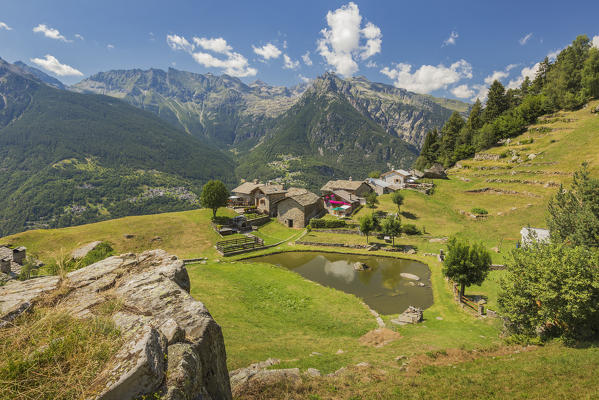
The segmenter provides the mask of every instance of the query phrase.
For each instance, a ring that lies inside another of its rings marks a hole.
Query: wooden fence
[[[229,253],[241,251],[251,249],[259,248],[264,246],[264,242],[261,238],[252,236],[240,238],[225,240],[217,242],[216,245],[217,250],[222,254],[225,255]]]

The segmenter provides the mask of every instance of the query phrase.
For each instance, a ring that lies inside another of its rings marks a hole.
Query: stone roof
[[[357,190],[360,186],[365,183],[364,181],[342,180],[331,180],[324,185],[321,189],[321,191],[330,191],[332,192],[336,190],[340,190],[353,191]]]
[[[338,197],[348,202],[352,202],[359,201],[358,197],[355,195],[351,193],[344,190],[335,190],[333,193]]]
[[[320,199],[321,198],[317,195],[313,193],[308,191],[309,192],[293,196],[288,197],[285,199],[291,199],[295,201],[299,204],[304,207],[317,203]]]
[[[256,189],[261,187],[265,185],[264,184],[251,182],[245,182],[236,188],[232,190],[233,193],[250,194]]]
[[[304,194],[309,192],[307,189],[303,188],[302,188],[291,187],[287,189],[287,193],[286,196],[288,197],[292,197],[297,195]]]
[[[398,169],[400,170],[392,170],[381,174],[381,178],[382,177],[395,174],[400,175],[406,177],[411,176],[411,173],[402,169]]]
[[[286,193],[287,191],[283,189],[283,185],[265,185],[260,187],[259,186],[259,190],[266,195],[275,194]]]
[[[5,246],[0,246],[0,259],[9,258],[10,258],[11,261],[13,258],[13,250]]]
[[[372,178],[368,178],[367,181],[367,183],[381,187],[386,188],[387,188],[393,185],[392,184],[380,179]]]

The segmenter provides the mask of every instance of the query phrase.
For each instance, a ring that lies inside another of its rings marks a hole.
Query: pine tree
[[[427,132],[420,155],[414,164],[414,168],[422,170],[429,167],[437,161],[439,148],[439,144],[438,131],[435,129]]]
[[[508,109],[508,104],[505,91],[505,87],[496,79],[491,85],[489,89],[487,102],[483,114],[483,119],[484,123],[488,123],[492,121],[499,116]]]

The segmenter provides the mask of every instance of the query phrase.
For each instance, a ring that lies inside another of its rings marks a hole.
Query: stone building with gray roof
[[[286,197],[277,203],[277,218],[279,222],[290,228],[305,228],[309,223],[310,219],[321,217],[325,212],[323,199],[312,192],[307,191],[304,193],[298,194]]]

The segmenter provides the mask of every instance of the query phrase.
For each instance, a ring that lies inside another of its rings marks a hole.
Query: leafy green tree
[[[473,285],[479,285],[483,283],[487,276],[491,265],[491,256],[481,243],[471,244],[467,241],[452,237],[448,244],[448,252],[445,258],[443,268],[443,275],[460,285],[460,296],[464,295],[466,287]]]
[[[465,124],[464,120],[458,112],[454,112],[442,128],[442,134],[441,138],[440,151],[444,166],[451,166],[455,161],[453,157],[455,148],[458,141],[459,134]]]
[[[367,245],[369,242],[369,234],[373,231],[375,230],[375,223],[374,219],[372,215],[364,215],[359,219],[360,229],[361,232],[366,235]]]
[[[381,229],[384,234],[392,238],[392,245],[394,246],[395,237],[401,235],[401,221],[399,216],[389,216],[382,221],[381,225]]]
[[[587,163],[583,163],[582,168],[575,172],[572,185],[568,191],[561,186],[557,193],[550,200],[548,204],[548,211],[547,224],[551,233],[552,241],[557,242],[566,242],[576,246],[599,247],[599,179],[591,178]]]
[[[588,54],[588,58],[586,59],[582,73],[582,84],[585,96],[592,98],[599,98],[599,49],[595,48],[591,48]]]
[[[376,179],[380,178],[381,172],[382,171],[377,170],[376,171],[372,171],[368,174],[369,178],[373,178]]]
[[[439,155],[439,137],[438,132],[436,129],[427,132],[420,154],[416,161],[414,165],[415,168],[422,170],[429,167],[434,164],[437,160]]]
[[[489,89],[487,102],[483,114],[483,121],[487,123],[492,121],[499,116],[508,109],[508,103],[506,98],[505,87],[496,79],[491,85]]]
[[[226,206],[229,196],[229,192],[225,186],[221,181],[215,180],[211,180],[203,186],[201,196],[201,203],[203,207],[212,209],[213,213],[213,217],[215,219],[218,208]]]
[[[399,215],[401,207],[402,206],[404,202],[404,198],[403,194],[399,191],[394,191],[391,197],[392,202],[397,206],[398,211],[398,215]]]
[[[367,195],[366,200],[367,205],[371,208],[374,208],[376,204],[379,204],[379,202],[377,194],[375,192],[371,192]]]
[[[561,336],[570,340],[596,338],[599,332],[599,253],[583,247],[573,247],[558,243],[534,243],[526,247],[515,250],[507,262],[506,274],[501,280],[498,301],[502,314],[506,319],[506,326],[512,333],[532,337],[540,336],[545,337]]]

